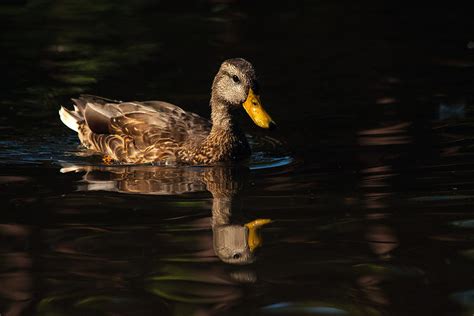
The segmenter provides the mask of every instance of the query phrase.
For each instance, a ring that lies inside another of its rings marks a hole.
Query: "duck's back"
[[[60,112],[63,121],[68,120],[68,115],[73,116],[77,121],[77,130],[82,143],[88,148],[109,156],[115,160],[128,163],[135,163],[158,162],[171,163],[177,161],[180,148],[189,144],[199,144],[208,136],[211,126],[209,121],[193,113],[187,112],[179,107],[169,103],[160,101],[128,102],[123,102],[92,96],[82,96],[78,99],[73,99],[76,111],[69,111],[63,108]]]

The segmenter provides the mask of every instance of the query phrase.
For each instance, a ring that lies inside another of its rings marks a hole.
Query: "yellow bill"
[[[246,224],[245,225],[248,229],[248,235],[247,240],[250,251],[253,252],[256,248],[260,247],[262,243],[262,239],[259,232],[259,228],[271,222],[271,220],[269,219],[258,219],[253,221]]]
[[[263,108],[261,104],[260,99],[258,95],[254,94],[253,90],[250,87],[249,91],[248,96],[246,100],[243,104],[244,108],[255,124],[262,128],[268,128],[276,126],[275,122],[271,118],[268,114]]]

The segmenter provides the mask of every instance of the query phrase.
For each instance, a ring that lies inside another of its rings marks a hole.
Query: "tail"
[[[66,126],[75,131],[78,132],[79,122],[83,121],[84,119],[82,114],[79,109],[75,106],[74,105],[75,110],[74,111],[68,110],[62,106],[61,107],[59,111],[59,115],[61,120]]]

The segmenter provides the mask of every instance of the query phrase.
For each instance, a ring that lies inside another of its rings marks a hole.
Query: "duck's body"
[[[119,102],[92,96],[82,96],[78,99],[73,99],[77,109],[75,113],[79,115],[78,126],[78,135],[83,145],[89,149],[109,157],[115,161],[134,164],[141,163],[158,162],[166,164],[182,163],[191,164],[207,164],[227,160],[237,160],[247,157],[251,152],[245,136],[237,127],[222,128],[195,114],[183,110],[179,107],[165,102],[157,101],[135,102]]]
[[[210,121],[172,104],[159,101],[131,102],[121,102],[93,96],[82,96],[78,99],[73,99],[75,110],[71,111],[61,107],[60,114],[61,120],[70,128],[77,131],[82,144],[89,149],[97,152],[115,161],[133,164],[155,162],[169,164],[211,164],[217,162],[243,159],[250,155],[250,147],[244,134],[238,126],[234,113],[242,104],[257,125],[268,128],[274,123],[261,107],[258,96],[254,95],[252,88],[256,90],[255,74],[250,63],[242,59],[233,59],[224,62],[214,80],[210,104],[212,112]]]

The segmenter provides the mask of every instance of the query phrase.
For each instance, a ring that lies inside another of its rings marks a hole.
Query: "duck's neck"
[[[224,131],[227,133],[233,134],[240,131],[237,124],[236,120],[230,112],[231,105],[226,104],[225,101],[220,99],[213,94],[210,101],[211,110],[211,117],[212,125],[211,134],[216,133],[216,132],[221,133]]]
[[[212,126],[211,130],[205,141],[205,143],[208,147],[213,148],[213,158],[217,161],[232,160],[241,158],[250,154],[250,149],[245,135],[239,127],[235,117],[231,112],[231,106],[218,99],[213,97],[211,99],[212,115],[211,113]]]

